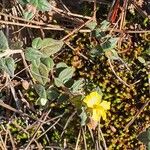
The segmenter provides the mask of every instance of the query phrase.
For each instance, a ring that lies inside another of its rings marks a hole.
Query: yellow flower
[[[106,113],[108,109],[109,111],[110,107],[110,102],[105,101],[101,101],[102,98],[101,95],[96,92],[91,92],[90,94],[85,97],[83,101],[84,101],[85,104],[86,102],[87,107],[92,109],[92,116],[91,118],[95,121],[99,121],[100,117],[102,117],[104,121],[105,119],[106,121]]]

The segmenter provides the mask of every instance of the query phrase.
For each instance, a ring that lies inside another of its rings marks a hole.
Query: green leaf
[[[107,34],[100,29],[102,28],[96,28],[95,31],[95,36],[100,38],[103,39],[106,35]]]
[[[34,5],[36,7],[37,7],[38,10],[43,11],[50,11],[51,9],[49,2],[46,0],[28,0],[29,2],[30,3]]]
[[[67,68],[60,72],[60,73],[58,77],[62,82],[63,80],[63,84],[64,83],[70,79],[70,77],[71,79],[73,75],[75,70],[73,67],[69,67]]]
[[[26,49],[25,53],[25,57],[27,61],[33,61],[41,58],[42,56],[43,58],[43,54],[41,52],[34,48],[30,47]]]
[[[50,100],[54,100],[58,98],[60,94],[58,90],[57,89],[53,87],[54,88],[51,88],[46,91],[47,93],[47,98]]]
[[[24,19],[29,20],[31,20],[34,16],[35,14],[32,12],[25,11],[23,14],[24,18]]]
[[[148,142],[147,146],[147,150],[150,150],[150,142]]]
[[[140,62],[143,64],[147,63],[146,62],[144,58],[143,57],[139,57],[137,58],[139,61]]]
[[[144,54],[145,52],[145,54],[150,55],[150,45],[149,48],[145,50]]]
[[[32,47],[35,49],[40,49],[42,46],[42,40],[39,36],[38,38],[35,38],[32,42]]]
[[[15,62],[13,58],[9,57],[7,58],[5,58],[5,64],[4,69],[12,78],[14,76],[15,66]]]
[[[31,66],[31,72],[33,76],[33,78],[43,85],[45,85],[48,81],[48,79],[49,71],[48,71],[46,66],[42,63],[41,62],[39,66],[37,66],[33,64]]]
[[[40,104],[43,106],[45,106],[48,100],[45,98],[40,98]]]
[[[39,0],[38,7],[37,5],[38,10],[43,11],[50,11],[51,9],[49,2],[46,0]]]
[[[68,68],[67,64],[63,62],[61,62],[57,64],[56,67],[56,75],[57,77],[60,73],[62,71],[66,68]]]
[[[75,81],[71,88],[73,92],[73,93],[80,92],[82,89],[84,84],[83,83],[83,79],[78,79],[80,80]]]
[[[39,84],[35,84],[34,87],[36,92],[39,96],[43,98],[47,98],[47,94],[44,86],[43,86]]]
[[[4,70],[5,66],[5,58],[1,58],[0,61],[0,69],[3,70]]]
[[[57,68],[67,68],[68,67],[66,63],[62,62],[61,62],[57,64],[56,67]]]
[[[41,106],[45,106],[48,100],[47,98],[39,97],[36,102],[36,104]]]
[[[0,52],[9,48],[8,41],[5,35],[1,29],[0,31]]]
[[[108,29],[110,24],[107,20],[104,20],[100,25],[100,29],[104,31]]]
[[[26,0],[18,0],[18,1],[21,5],[25,5],[29,2]]]
[[[118,38],[111,38],[103,44],[102,43],[102,47],[103,51],[115,49],[113,48],[116,48],[118,40]]]
[[[41,58],[41,62],[45,65],[46,65],[46,66],[49,71],[53,69],[54,65],[54,62],[52,58],[48,57],[46,58]]]
[[[64,43],[62,42],[64,41],[59,40],[55,40],[50,38],[46,38],[42,41],[42,45],[41,52],[45,55],[43,56],[48,57],[58,52],[62,47]]]
[[[66,94],[61,94],[59,98],[56,100],[60,103],[67,101],[69,98],[70,97]]]
[[[150,142],[150,128],[147,129],[147,130],[139,134],[138,139],[146,145]]]
[[[90,22],[86,25],[90,30],[94,30],[96,28],[97,24],[97,22],[96,21],[92,21]]]
[[[87,115],[84,107],[81,108],[82,111],[80,115],[79,115],[81,119],[81,126],[82,126],[86,125]]]
[[[61,87],[64,86],[62,81],[58,78],[54,78],[54,83],[57,87]]]
[[[37,99],[37,104],[42,105],[40,106],[45,106],[46,102],[47,104],[48,99],[47,98],[47,94],[44,86],[43,86],[39,84],[35,84],[34,87],[36,91],[36,92],[39,96],[38,101]]]

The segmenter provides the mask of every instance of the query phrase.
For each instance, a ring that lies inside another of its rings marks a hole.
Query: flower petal
[[[99,111],[101,112],[101,117],[104,119],[102,120],[106,120],[106,111],[104,110]]]
[[[101,96],[102,95],[100,95],[96,92],[91,92],[90,94],[85,97],[83,101],[87,104],[88,107],[93,108],[95,104],[96,105],[99,105],[100,104]]]
[[[93,108],[92,119],[95,121],[99,121],[100,117],[102,117],[104,121],[105,119],[106,121],[106,110],[102,107],[100,106],[98,107],[94,109]]]
[[[101,111],[98,109],[93,109],[92,118],[94,121],[99,121],[101,115]]]
[[[110,108],[110,102],[104,101],[103,100],[100,104],[100,106],[104,108],[105,110],[109,110]]]

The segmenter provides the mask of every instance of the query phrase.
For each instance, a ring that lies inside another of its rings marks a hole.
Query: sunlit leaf
[[[143,64],[147,63],[146,62],[144,58],[143,57],[139,57],[137,58],[139,61],[140,62]]]
[[[5,35],[1,29],[0,32],[0,52],[9,48],[8,43],[8,41]]]
[[[148,150],[150,150],[150,142],[148,142],[147,147]]]
[[[5,64],[4,69],[12,78],[14,76],[15,66],[15,62],[13,58],[9,57],[7,58],[5,58]]]
[[[35,14],[32,12],[25,11],[23,14],[24,15],[24,19],[29,20],[31,20],[34,16]]]
[[[57,68],[67,68],[68,67],[66,63],[62,62],[61,62],[57,64],[56,67]]]
[[[69,67],[60,72],[60,73],[58,77],[59,79],[65,83],[67,81],[71,78],[72,78],[73,75],[75,70],[73,67]]]
[[[59,87],[64,86],[62,81],[58,78],[54,78],[54,82],[57,87]]]
[[[45,85],[48,81],[48,77],[49,73],[46,66],[43,64],[41,62],[39,66],[37,66],[33,64],[31,66],[31,72],[33,76],[33,78],[43,85]]]
[[[82,126],[86,125],[87,115],[84,107],[81,108],[82,111],[80,115],[79,115],[81,119],[81,126]]]
[[[82,90],[84,84],[83,83],[84,80],[82,79],[78,79],[80,80],[74,81],[74,83],[71,88],[73,92],[73,93],[78,92]]]
[[[42,106],[45,106],[48,100],[45,98],[40,98],[40,102]]]
[[[48,57],[46,58],[41,58],[41,62],[46,65],[46,66],[49,71],[53,69],[54,65],[54,62],[52,58]]]
[[[50,38],[46,38],[42,41],[42,45],[41,52],[46,56],[44,57],[48,57],[58,52],[58,50],[59,52],[62,47],[64,43],[62,42],[64,41],[59,40],[55,40]]]
[[[97,25],[97,22],[96,21],[92,21],[87,24],[86,25],[89,29],[94,30]]]
[[[39,97],[36,102],[36,104],[41,106],[45,106],[48,100],[47,98]]]
[[[32,47],[36,49],[40,49],[42,46],[42,40],[39,36],[38,38],[35,38],[32,42]]]
[[[36,7],[37,7],[38,10],[43,11],[50,11],[51,8],[49,2],[46,0],[28,0],[28,2],[32,4]]]
[[[107,20],[104,20],[100,25],[100,29],[104,31],[108,29],[110,24]]]
[[[30,47],[28,48],[27,48],[25,52],[25,56],[26,60],[31,61],[33,61],[41,58],[42,56],[43,58],[43,54],[38,50],[34,48]]]

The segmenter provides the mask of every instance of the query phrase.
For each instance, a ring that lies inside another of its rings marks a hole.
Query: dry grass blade
[[[44,123],[48,116],[51,111],[51,108],[46,114],[46,116],[44,112],[40,119],[43,120],[43,123],[39,122],[41,123],[38,123],[37,128],[36,128],[34,133],[31,139],[27,145],[25,149],[26,150],[28,150],[32,142],[34,141],[38,131]]]
[[[79,143],[81,135],[81,130],[80,128],[79,132],[76,142],[75,150],[78,150]]]
[[[59,122],[61,118],[60,118],[56,120],[49,128],[38,137],[37,136],[36,140],[42,137],[43,136],[50,130]]]
[[[114,74],[119,80],[119,81],[128,87],[130,87],[130,85],[128,84],[119,77],[116,73],[113,67],[110,59],[108,59],[108,61],[112,71]]]
[[[87,144],[86,139],[85,132],[83,128],[84,127],[81,128],[83,137],[84,145],[85,150],[89,150],[87,148]]]
[[[141,108],[135,115],[131,120],[125,127],[124,130],[127,130],[134,122],[137,118],[149,104],[150,102],[150,100],[148,100]]]

